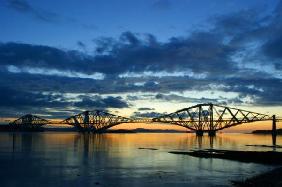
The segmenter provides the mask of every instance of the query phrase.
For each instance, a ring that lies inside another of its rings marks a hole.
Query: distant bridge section
[[[152,119],[155,122],[169,123],[187,128],[194,131],[199,135],[201,135],[205,132],[207,132],[211,135],[215,134],[216,131],[231,127],[245,123],[249,123],[259,121],[273,120],[273,117],[268,115],[249,111],[236,108],[227,107],[209,103],[210,104],[200,104],[187,108],[182,109],[172,113],[157,117]]]
[[[27,114],[19,118],[14,121],[9,123],[9,124],[12,128],[13,129],[37,129],[44,125],[48,124],[51,122],[47,120],[31,114]]]
[[[85,131],[100,132],[117,125],[123,123],[127,123],[132,121],[131,119],[111,114],[104,111],[96,110],[92,111],[85,111],[79,114],[70,117],[61,122],[61,124],[68,124],[76,127],[81,131]]]

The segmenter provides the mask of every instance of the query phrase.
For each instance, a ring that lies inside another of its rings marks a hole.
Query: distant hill
[[[119,129],[115,130],[114,129],[110,129],[105,132],[110,133],[189,133],[190,131],[181,130],[165,129],[152,129],[136,128],[138,129],[127,130],[123,129]]]

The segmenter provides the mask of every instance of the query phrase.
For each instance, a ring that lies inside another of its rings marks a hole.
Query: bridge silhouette
[[[76,115],[68,117],[68,118],[58,122],[57,121],[47,120],[37,116],[30,114],[25,115],[14,121],[8,124],[14,129],[25,128],[30,128],[32,129],[41,127],[48,124],[67,124],[76,127],[79,131],[100,132],[104,132],[105,130],[117,125],[124,123],[163,123],[176,125],[195,131],[197,135],[203,135],[204,131],[211,135],[215,135],[217,131],[243,124],[261,121],[272,121],[272,128],[276,131],[276,122],[282,120],[276,118],[275,115],[271,116],[251,111],[209,103],[207,104],[199,104],[188,108],[184,108],[173,113],[161,115],[151,119],[136,119],[128,118],[112,114],[101,110],[85,111]]]

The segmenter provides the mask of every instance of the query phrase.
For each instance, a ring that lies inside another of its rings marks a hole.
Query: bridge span
[[[76,115],[68,117],[67,119],[57,122],[58,121],[47,120],[40,117],[29,114],[25,115],[14,121],[9,123],[13,129],[26,128],[37,128],[49,124],[67,124],[76,127],[79,131],[102,132],[111,127],[124,123],[163,123],[181,126],[196,132],[197,135],[203,135],[204,132],[208,132],[209,135],[215,135],[217,131],[232,127],[238,125],[260,121],[272,121],[273,132],[276,132],[276,122],[281,120],[274,115],[270,116],[270,115],[253,112],[241,109],[218,105],[216,104],[209,103],[207,104],[200,104],[179,110],[170,114],[166,114],[150,119],[136,119],[128,118],[112,114],[101,110],[85,111]]]

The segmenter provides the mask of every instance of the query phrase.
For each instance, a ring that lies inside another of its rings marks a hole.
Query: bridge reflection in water
[[[166,123],[181,126],[196,132],[197,135],[203,135],[204,131],[211,135],[215,135],[217,131],[246,123],[250,123],[260,121],[272,121],[273,135],[276,136],[276,122],[280,120],[275,117],[275,115],[271,116],[264,114],[249,111],[241,109],[224,106],[209,103],[207,104],[200,104],[187,108],[182,109],[172,113],[163,115],[152,119],[135,119],[119,116],[103,111],[98,110],[90,111],[85,111],[59,122],[48,120],[29,114],[22,117],[10,123],[11,127],[16,129],[19,128],[36,128],[48,124],[67,124],[76,127],[79,131],[102,132],[111,127],[124,123],[142,123],[146,122],[155,123]]]
[[[187,186],[199,186],[198,183],[203,184],[200,186],[227,186],[231,183],[228,181],[244,177],[248,177],[257,173],[265,171],[270,168],[263,165],[238,163],[233,161],[214,159],[201,159],[193,157],[173,155],[167,152],[175,150],[186,151],[193,149],[207,149],[211,148],[218,149],[262,151],[268,151],[272,149],[263,147],[244,146],[252,142],[259,144],[270,144],[271,141],[270,136],[263,136],[247,134],[219,134],[211,139],[209,136],[197,136],[191,133],[159,134],[150,133],[108,134],[83,133],[69,132],[61,132],[51,133],[47,132],[39,133],[13,132],[11,133],[1,133],[0,138],[1,166],[6,169],[0,170],[1,176],[1,186],[37,186],[39,182],[42,187],[49,186],[96,186],[95,183],[99,182],[101,186],[148,186],[152,187],[161,186],[167,187],[180,185],[180,181]],[[282,144],[282,136],[278,136],[277,143]],[[139,149],[137,148],[154,148],[158,150]]]
[[[158,133],[157,135],[154,133],[139,133],[135,134],[131,133],[127,134],[104,134],[82,133],[69,132],[47,133],[33,134],[35,133],[20,133],[16,132],[14,133],[6,134],[5,137],[1,136],[0,140],[6,148],[12,148],[13,152],[25,151],[26,152],[43,151],[45,146],[49,146],[58,148],[63,146],[71,151],[79,154],[83,151],[83,157],[92,157],[95,152],[108,151],[111,149],[122,149],[123,147],[148,148],[152,148],[168,150],[172,147],[179,150],[204,149],[216,149],[249,150],[269,150],[270,147],[259,147],[245,146],[253,142],[259,145],[267,145],[271,144],[270,139],[260,135],[246,134],[221,134],[217,136],[197,136],[192,134],[180,133]],[[278,136],[278,141],[281,145],[282,141],[282,136]],[[121,153],[126,155],[126,152]],[[1,142],[0,147],[1,149]]]

